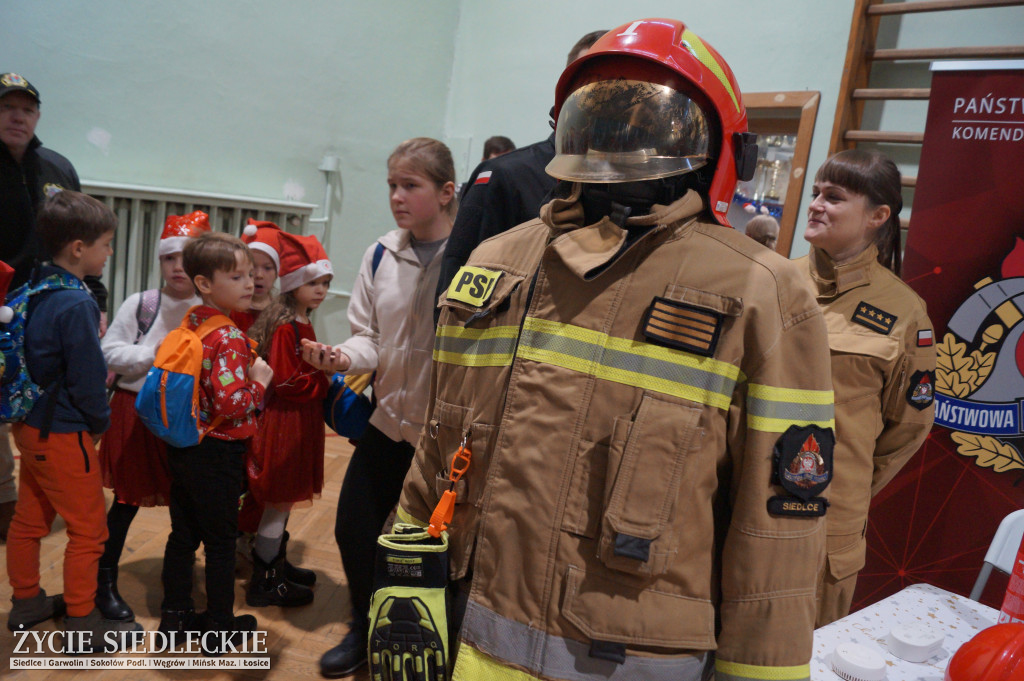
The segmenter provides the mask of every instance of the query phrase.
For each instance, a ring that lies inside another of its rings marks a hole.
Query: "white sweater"
[[[397,228],[377,239],[386,248],[375,275],[371,272],[375,242],[365,251],[348,309],[352,337],[336,347],[351,358],[350,374],[377,372],[373,388],[378,404],[369,422],[394,441],[405,440],[415,445],[423,426],[427,406],[434,337],[433,310],[443,251],[443,243],[426,268],[421,264],[411,244],[410,232]]]
[[[189,308],[202,302],[197,295],[181,301],[167,295],[162,295],[158,313],[149,331],[135,344],[138,327],[136,313],[141,293],[134,293],[122,303],[101,342],[101,347],[109,370],[121,375],[117,388],[138,392],[144,383],[147,372],[154,362],[156,349],[169,332],[178,326]]]

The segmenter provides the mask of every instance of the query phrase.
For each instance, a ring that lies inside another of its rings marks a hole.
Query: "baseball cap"
[[[12,92],[24,92],[34,98],[38,104],[41,102],[38,90],[33,86],[23,77],[15,73],[8,72],[0,75],[0,98],[1,98]]]

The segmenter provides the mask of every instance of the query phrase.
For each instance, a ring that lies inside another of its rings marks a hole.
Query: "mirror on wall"
[[[750,219],[757,215],[770,215],[778,221],[780,226],[776,250],[787,258],[790,253],[796,221],[799,214],[803,185],[820,95],[819,91],[799,91],[795,92],[767,92],[743,93],[743,100],[747,113],[749,130],[757,134],[758,160],[754,176],[750,181],[738,182],[728,216],[733,227],[743,232]]]

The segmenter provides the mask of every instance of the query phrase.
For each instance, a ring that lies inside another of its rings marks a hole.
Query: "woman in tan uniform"
[[[814,182],[805,238],[812,246],[803,267],[825,316],[829,336],[836,407],[835,474],[826,495],[831,503],[827,513],[827,558],[818,589],[818,628],[849,613],[858,573],[865,563],[867,518],[871,497],[890,481],[921,445],[932,425],[935,357],[931,324],[923,300],[899,278],[901,264],[899,218],[902,203],[900,173],[891,159],[877,152],[847,150],[830,157],[818,171]]]

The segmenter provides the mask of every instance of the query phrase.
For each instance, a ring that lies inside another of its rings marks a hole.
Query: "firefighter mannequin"
[[[815,582],[824,554],[823,493],[831,476],[832,398],[825,327],[816,304],[792,264],[728,227],[725,216],[738,174],[754,161],[739,90],[723,59],[679,21],[650,18],[610,31],[563,73],[556,91],[556,155],[547,172],[562,180],[559,197],[542,208],[541,217],[481,243],[442,297],[427,419],[399,506],[399,519],[423,525],[446,489],[451,456],[462,445],[471,451],[471,465],[459,484],[449,535],[450,576],[458,591],[454,679],[704,679],[715,670],[718,680],[809,679]]]

